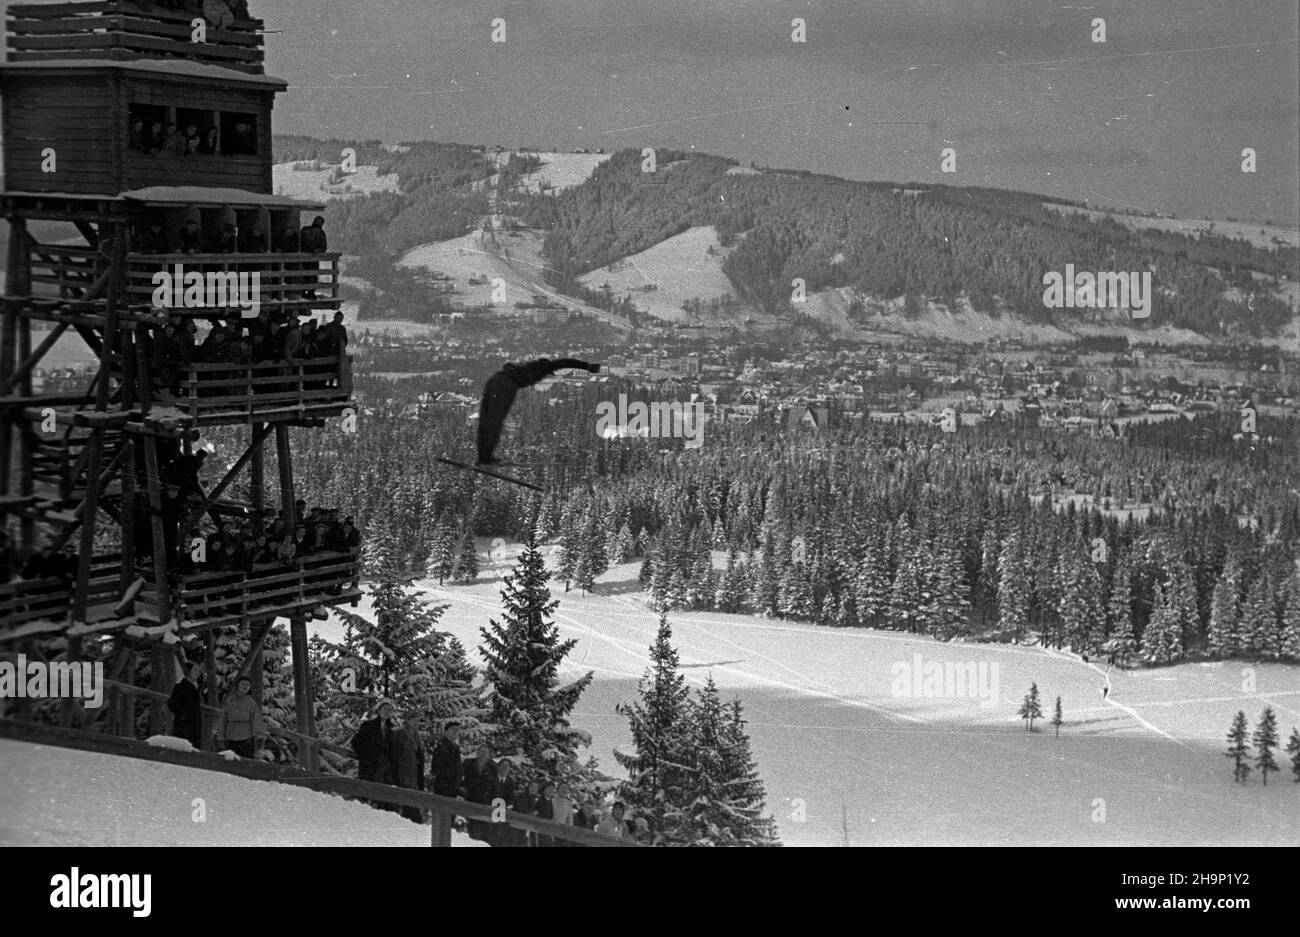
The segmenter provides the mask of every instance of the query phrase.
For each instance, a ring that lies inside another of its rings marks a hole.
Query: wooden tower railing
[[[296,617],[307,614],[317,607],[348,603],[355,606],[361,597],[359,556],[349,553],[317,553],[295,561],[287,567],[283,564],[257,564],[250,573],[227,571],[201,571],[172,577],[170,593],[172,612],[182,628],[203,629],[275,616]],[[156,589],[150,584],[139,594],[146,610],[157,604]]]
[[[164,10],[120,0],[102,0],[98,2],[75,2],[11,5],[7,11],[7,60],[13,62],[61,59],[112,59],[117,60],[178,58],[260,74],[265,70],[261,20],[237,21],[222,29],[205,22],[205,41],[194,43],[192,21],[198,14]]]
[[[350,401],[352,389],[351,357],[339,356],[243,365],[216,363],[193,363],[184,371],[179,383],[180,393],[173,397],[154,396],[160,403],[180,410],[196,424],[239,418],[269,418],[282,411],[289,410],[316,416],[332,415]]]

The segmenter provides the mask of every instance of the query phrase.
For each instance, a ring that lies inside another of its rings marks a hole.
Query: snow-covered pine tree
[[[1230,551],[1212,592],[1207,642],[1210,655],[1220,659],[1233,656],[1238,650],[1238,627],[1240,611],[1242,571],[1239,558],[1235,550]]]
[[[1054,711],[1051,723],[1055,728],[1055,734],[1058,739],[1059,737],[1060,728],[1063,723],[1062,702],[1059,694],[1055,701]]]
[[[900,521],[896,542],[898,553],[897,567],[891,587],[887,616],[888,628],[916,633],[922,625],[922,604],[927,593],[921,567],[920,547],[903,517]]]
[[[857,565],[852,586],[859,620],[864,626],[878,628],[886,626],[892,583],[892,578],[887,557],[884,551],[884,545],[880,538],[873,536],[868,542],[863,556]]]
[[[722,612],[738,613],[747,606],[748,584],[743,565],[739,560],[736,549],[731,549],[728,554],[727,563],[720,581],[717,602],[718,607]]]
[[[1118,666],[1123,666],[1138,651],[1138,645],[1134,635],[1132,612],[1132,571],[1130,555],[1126,550],[1117,559],[1107,603],[1107,618],[1109,635],[1102,648]]]
[[[622,785],[621,794],[636,816],[646,818],[656,842],[679,842],[685,801],[690,742],[687,706],[690,697],[684,678],[679,671],[679,658],[671,642],[671,627],[665,614],[661,612],[656,640],[650,647],[650,665],[639,682],[637,702],[617,704],[615,711],[628,719],[633,749],[632,753],[615,752],[615,760],[628,771],[629,779]]]
[[[1289,578],[1280,622],[1277,654],[1280,659],[1294,663],[1300,661],[1300,570],[1293,570]]]
[[[755,770],[739,711],[724,709],[715,682],[710,678],[689,705],[690,742],[690,771],[688,775],[683,833],[687,844],[701,846],[776,845],[773,823],[762,818],[763,791]]]
[[[1030,692],[1024,698],[1017,715],[1027,723],[1027,729],[1033,732],[1033,721],[1042,717],[1039,693],[1036,683],[1032,683]]]
[[[1292,732],[1288,740],[1285,750],[1291,757],[1291,769],[1296,783],[1300,783],[1300,731],[1293,727]]]
[[[782,617],[799,621],[811,621],[813,597],[808,572],[803,562],[795,562],[788,565],[781,579],[778,609]]]
[[[479,693],[470,685],[474,675],[454,639],[436,627],[446,606],[431,605],[403,579],[373,582],[369,587],[373,610],[368,617],[342,609],[337,610],[345,625],[342,642],[318,641],[313,645],[319,656],[315,663],[324,677],[324,691],[316,727],[322,738],[345,745],[378,697],[392,698],[400,715],[419,713],[431,729],[452,718],[472,732],[482,711]]]
[[[1013,530],[1003,542],[998,562],[1000,571],[998,599],[999,629],[1012,633],[1015,644],[1021,642],[1029,624],[1029,613],[1032,596],[1032,585],[1023,554],[1022,538],[1019,530]]]
[[[780,587],[781,579],[775,539],[769,532],[764,535],[762,543],[761,558],[757,565],[751,564],[750,568],[751,590],[750,604],[756,613],[769,617],[779,614]]]
[[[732,819],[728,829],[738,845],[764,846],[779,845],[775,824],[771,818],[763,817],[766,806],[766,792],[754,759],[740,700],[736,698],[725,710],[723,762],[727,781]]]
[[[926,569],[926,585],[930,598],[930,609],[926,621],[926,627],[929,634],[941,640],[947,641],[965,633],[968,629],[970,605],[961,557],[952,538],[943,534],[935,545]]]
[[[431,537],[431,548],[426,563],[426,575],[437,580],[440,586],[452,575],[455,565],[455,555],[453,550],[454,532],[445,515],[438,520]]]
[[[457,581],[466,582],[472,582],[477,578],[479,571],[479,555],[472,525],[468,525],[460,542],[455,573]]]
[[[575,638],[562,642],[551,616],[559,601],[552,598],[548,583],[550,575],[534,540],[530,536],[502,588],[503,611],[501,623],[493,618],[481,631],[480,655],[485,659],[488,715],[493,743],[499,753],[522,755],[524,762],[521,767],[525,777],[565,778],[578,773],[577,746],[585,734],[571,729],[568,717],[595,674],[589,672],[566,686],[559,686],[557,676],[560,664],[578,642]]]
[[[1151,615],[1141,639],[1141,651],[1143,660],[1150,664],[1158,665],[1171,663],[1177,659],[1181,650],[1181,631],[1177,613],[1170,605],[1163,586],[1156,582]]]
[[[1273,753],[1279,742],[1277,731],[1276,717],[1271,707],[1265,707],[1251,737],[1255,750],[1255,766],[1261,773],[1263,784],[1267,785],[1267,774],[1278,769]]]
[[[980,544],[980,565],[972,604],[979,615],[981,626],[991,617],[997,618],[997,600],[999,585],[999,574],[998,563],[1000,548],[997,524],[989,522],[984,529]]]
[[[1276,618],[1273,603],[1271,579],[1268,570],[1264,568],[1251,584],[1241,607],[1238,630],[1238,650],[1241,655],[1254,658],[1269,656],[1270,647],[1276,628]]]
[[[633,537],[625,520],[618,530],[609,552],[608,559],[610,566],[617,565],[626,562],[632,558],[634,549]]]
[[[1228,747],[1224,755],[1234,761],[1234,780],[1244,783],[1251,770],[1248,760],[1250,752],[1247,743],[1248,727],[1244,711],[1239,711],[1235,716],[1227,736]]]

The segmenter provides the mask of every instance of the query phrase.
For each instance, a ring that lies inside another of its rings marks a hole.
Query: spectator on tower
[[[162,120],[155,119],[150,124],[145,136],[145,151],[151,155],[158,154],[166,149],[168,140],[166,128]]]
[[[39,549],[28,557],[22,568],[21,578],[31,580],[35,579],[56,578],[59,574],[62,567],[53,543],[48,541],[43,543]]]
[[[249,155],[254,156],[258,154],[257,141],[252,122],[247,119],[241,118],[236,121],[231,135],[224,148],[226,154],[233,155]]]
[[[137,116],[130,118],[128,134],[129,148],[133,151],[146,152],[148,148],[148,133],[143,118]]]
[[[294,221],[289,220],[277,235],[275,248],[278,252],[287,253],[300,253],[300,232]]]
[[[235,689],[227,696],[224,704],[220,735],[225,741],[225,747],[242,757],[253,758],[263,743],[267,735],[260,705],[250,696],[251,682],[249,677],[243,676],[238,679]]]
[[[201,697],[198,686],[198,664],[187,660],[182,666],[182,679],[175,684],[167,702],[167,707],[173,717],[172,736],[188,740],[195,749],[201,748],[200,734],[201,724]]]
[[[346,548],[350,552],[356,552],[360,550],[360,542],[361,536],[359,531],[355,526],[352,518],[348,518],[344,523],[343,528]]]
[[[209,126],[203,134],[198,147],[198,153],[205,155],[214,155],[218,153],[219,147],[219,131],[217,127],[213,126]]]
[[[198,153],[202,142],[196,123],[191,122],[186,124],[183,132],[178,142],[178,147],[181,154],[186,156]]]
[[[155,221],[150,223],[134,237],[132,247],[134,252],[149,254],[161,254],[171,252],[162,224]]]
[[[336,311],[330,322],[319,329],[317,342],[320,355],[326,356],[337,356],[345,354],[348,341],[347,331],[344,322],[344,315],[342,311]]]
[[[239,253],[264,253],[266,249],[266,241],[261,225],[256,223],[240,234]]]
[[[202,242],[202,232],[198,221],[192,218],[187,220],[178,233],[178,239],[181,252],[188,254],[193,254],[199,252]]]
[[[287,327],[282,332],[281,358],[285,361],[291,361],[300,357],[300,351],[302,344],[302,331],[296,315],[291,313]]]
[[[325,221],[322,216],[316,216],[311,224],[302,228],[299,236],[300,249],[302,253],[317,254],[327,253],[328,248],[326,233],[324,229]]]
[[[6,583],[13,580],[17,563],[16,553],[7,531],[0,529],[0,583]]]
[[[450,797],[455,797],[460,794],[462,761],[459,744],[459,724],[453,721],[446,723],[441,734],[435,743],[431,754],[430,765],[434,794]]]

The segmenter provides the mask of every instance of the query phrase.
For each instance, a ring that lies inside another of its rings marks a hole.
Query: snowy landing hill
[[[1284,752],[1266,788],[1254,772],[1246,785],[1234,784],[1223,738],[1235,711],[1244,709],[1252,727],[1266,704],[1274,707],[1283,741],[1300,721],[1300,669],[1278,664],[1254,665],[1255,691],[1243,691],[1243,663],[1185,664],[1170,668],[1124,671],[1035,647],[949,643],[897,632],[836,629],[750,616],[676,611],[669,616],[685,676],[696,687],[711,674],[725,698],[741,698],[772,815],[786,845],[964,845],[1300,845],[1300,785],[1293,784]],[[637,582],[638,562],[610,569],[586,597],[552,582],[561,639],[578,638],[560,680],[593,670],[596,676],[571,721],[595,737],[590,752],[610,775],[622,777],[612,752],[631,747],[626,721],[613,707],[634,697],[658,622]],[[458,636],[473,656],[489,617],[499,617],[501,577],[515,561],[513,544],[487,564],[479,581],[469,585],[417,582],[434,602],[450,604],[440,625]],[[992,701],[897,694],[897,673],[910,670],[927,664],[997,667],[998,691]],[[1032,681],[1038,684],[1045,717],[1028,733],[1016,712]],[[1048,721],[1056,696],[1061,696],[1065,722],[1057,739]],[[340,638],[342,627],[334,620],[313,624],[325,638]]]

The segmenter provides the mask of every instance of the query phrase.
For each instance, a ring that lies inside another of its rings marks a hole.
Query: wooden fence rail
[[[349,778],[311,774],[299,768],[246,759],[230,761],[211,753],[178,751],[154,746],[132,739],[75,729],[42,725],[14,719],[0,718],[0,738],[140,759],[229,774],[256,780],[270,781],[377,802],[401,805],[429,811],[432,817],[431,846],[450,847],[452,819],[458,816],[534,833],[576,845],[598,847],[635,847],[643,844],[613,838],[594,831],[507,811],[502,818],[491,806],[423,792]]]

